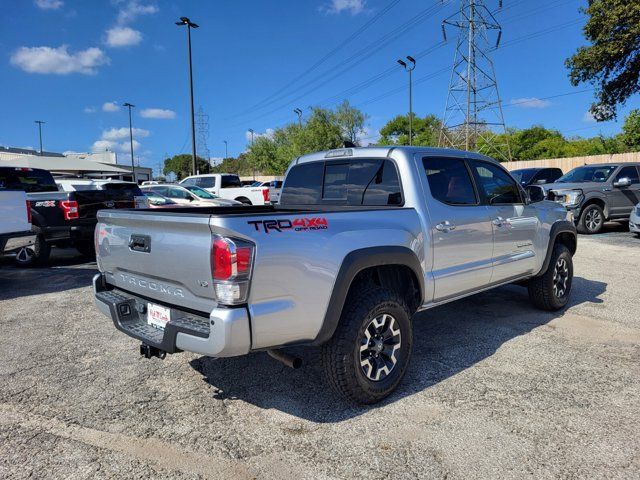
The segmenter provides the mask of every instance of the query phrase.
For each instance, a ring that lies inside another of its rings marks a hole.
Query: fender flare
[[[561,234],[567,233],[573,236],[575,240],[576,248],[577,250],[577,232],[575,224],[567,220],[561,220],[555,222],[552,226],[550,231],[549,240],[545,257],[542,268],[535,276],[539,276],[545,273],[549,265],[553,251],[553,248],[556,242],[557,237]],[[575,254],[575,248],[571,255]]]
[[[332,337],[338,325],[348,292],[355,277],[366,268],[389,265],[396,265],[405,266],[411,269],[419,282],[420,304],[423,300],[425,286],[424,277],[421,264],[416,255],[410,248],[398,246],[379,246],[355,250],[346,255],[337,274],[322,326],[312,345],[319,345],[324,343]]]

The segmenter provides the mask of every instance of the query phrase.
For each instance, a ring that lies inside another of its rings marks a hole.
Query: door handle
[[[492,224],[495,226],[500,227],[504,224],[504,219],[501,217],[497,217],[496,219],[492,220]]]
[[[455,230],[456,226],[450,222],[449,221],[445,221],[440,223],[435,226],[436,230],[446,233],[450,231]]]

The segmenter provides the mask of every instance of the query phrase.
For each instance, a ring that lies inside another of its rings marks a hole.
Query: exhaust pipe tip
[[[274,349],[270,350],[267,350],[267,354],[271,357],[277,360],[285,365],[290,368],[296,369],[300,368],[303,364],[303,362],[301,358],[290,355],[280,350]]]

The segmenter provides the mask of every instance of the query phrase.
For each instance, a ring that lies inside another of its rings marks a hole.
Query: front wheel
[[[602,208],[596,204],[588,205],[582,212],[577,227],[578,232],[585,234],[597,234],[602,230],[605,220],[605,216]]]
[[[325,379],[338,394],[353,402],[361,404],[371,404],[382,400],[394,391],[404,376],[410,359],[412,348],[412,328],[409,309],[404,300],[397,293],[381,288],[375,288],[364,292],[347,300],[338,326],[333,336],[322,348],[322,363]]]
[[[546,271],[542,275],[533,278],[529,281],[528,290],[530,299],[535,306],[541,309],[549,311],[556,311],[566,306],[568,302],[572,286],[573,272],[572,256],[568,248],[562,244],[555,244],[550,261]]]
[[[28,267],[42,265],[46,263],[50,257],[51,247],[45,240],[43,234],[37,234],[35,243],[33,245],[19,249],[16,254],[15,259],[16,264],[21,267]]]

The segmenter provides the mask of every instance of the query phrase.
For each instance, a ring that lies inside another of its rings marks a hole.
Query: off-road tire
[[[326,381],[335,392],[352,402],[360,404],[373,404],[385,398],[395,390],[405,374],[410,359],[412,348],[412,326],[410,318],[410,310],[403,298],[393,291],[377,287],[363,291],[358,291],[357,295],[350,295],[345,304],[339,323],[333,336],[321,349],[321,360],[323,375]],[[395,353],[396,363],[385,377],[377,381],[370,380],[364,372],[360,362],[361,356],[360,347],[365,334],[365,329],[373,320],[384,314],[392,316],[400,333],[400,346]]]
[[[596,234],[601,231],[606,220],[603,209],[597,204],[590,204],[582,210],[577,226],[577,232],[584,234]],[[590,215],[596,215],[600,219],[594,227],[590,220]]]
[[[20,267],[30,267],[41,266],[47,263],[49,259],[51,251],[51,245],[45,241],[44,235],[42,233],[38,233],[34,245],[18,250],[18,251],[14,259],[16,265]]]
[[[567,305],[570,295],[573,277],[573,266],[571,253],[565,245],[558,243],[554,246],[549,264],[546,271],[542,275],[533,278],[529,281],[528,290],[530,301],[539,309],[550,311],[556,311],[561,309]],[[564,270],[560,266],[564,263],[568,271],[568,275],[563,294],[559,296],[560,290],[553,290],[556,283],[556,275],[560,274],[556,269]]]

